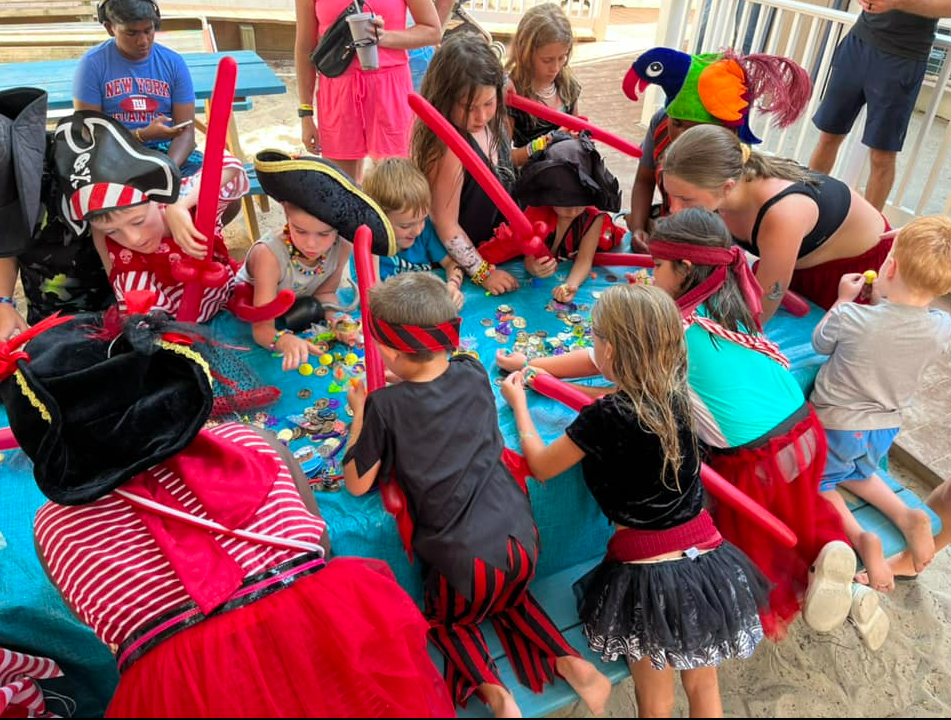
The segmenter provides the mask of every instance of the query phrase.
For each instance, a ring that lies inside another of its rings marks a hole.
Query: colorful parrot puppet
[[[737,129],[739,139],[748,145],[762,142],[752,132],[749,121],[750,109],[755,106],[762,112],[774,114],[776,126],[786,127],[795,122],[806,108],[811,92],[811,80],[805,70],[793,61],[780,56],[761,54],[743,56],[730,51],[719,53],[692,55],[664,47],[656,47],[640,55],[627,72],[622,85],[625,94],[634,102],[649,84],[659,85],[667,95],[666,114],[671,118],[703,124],[715,124]]]

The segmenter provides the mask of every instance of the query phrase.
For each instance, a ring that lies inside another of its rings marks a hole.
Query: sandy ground
[[[951,640],[948,629],[951,618],[951,556],[945,550],[917,582],[902,583],[882,603],[891,620],[891,633],[883,648],[874,653],[866,649],[854,627],[848,624],[825,636],[814,633],[799,620],[792,626],[788,639],[779,644],[764,642],[750,660],[730,662],[721,669],[720,681],[726,715],[736,717],[948,717],[951,713]],[[243,150],[248,157],[264,148],[300,151],[299,127],[295,111],[297,102],[293,66],[289,57],[267,59],[289,87],[289,94],[254,98],[254,108],[237,116]],[[636,123],[641,111],[622,97],[611,98],[611,83],[597,82],[613,76],[619,81],[630,60],[630,56],[580,63],[577,71],[583,85],[589,86],[582,99],[582,111],[595,122],[634,141],[640,141],[645,129]],[[632,683],[628,680],[615,687],[608,711],[609,717],[630,717],[636,714]],[[607,150],[604,157],[620,181],[627,205],[637,161]],[[226,231],[232,251],[240,257],[250,242],[242,222],[236,219]],[[269,213],[258,212],[262,230],[278,227],[284,223],[282,210],[272,202]],[[929,490],[896,463],[892,463],[895,477],[925,496]],[[564,707],[558,717],[583,717],[588,714],[583,707]],[[684,696],[678,688],[675,716],[686,717],[688,713]]]

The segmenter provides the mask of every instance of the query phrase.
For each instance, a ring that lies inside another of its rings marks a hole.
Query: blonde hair
[[[680,436],[682,428],[687,428],[692,436],[696,455],[687,382],[687,358],[681,314],[672,298],[660,288],[642,285],[615,285],[603,293],[592,310],[592,332],[612,346],[611,368],[618,391],[618,399],[629,406],[637,417],[641,427],[659,437],[664,457],[661,480],[669,489],[668,478],[672,477],[677,490],[681,490],[678,477],[681,469],[685,449],[681,447]]]
[[[911,290],[929,293],[935,296],[942,295],[951,291],[951,218],[944,216],[927,216],[915,220],[902,228],[895,239],[891,252],[898,265],[898,271],[902,279]]]
[[[459,313],[451,297],[446,283],[431,273],[423,272],[407,272],[393,275],[371,287],[368,296],[370,310],[372,315],[390,324],[426,326],[436,326],[450,321],[458,317]],[[406,353],[406,358],[412,361],[423,363],[436,357],[436,352]]]
[[[379,205],[385,213],[398,212],[408,210],[425,214],[429,212],[431,201],[431,192],[427,179],[407,158],[384,158],[374,164],[368,172],[363,183],[363,191]]]
[[[548,2],[534,6],[525,12],[519,22],[509,48],[505,69],[517,93],[531,99],[540,100],[532,88],[533,74],[533,55],[540,48],[553,43],[561,43],[568,47],[568,60],[554,81],[559,97],[567,107],[573,106],[577,101],[580,94],[580,84],[574,76],[569,66],[573,45],[573,32],[568,18],[558,3]]]
[[[778,178],[796,182],[813,182],[809,170],[790,159],[767,156],[745,148],[734,132],[724,127],[713,125],[698,125],[683,132],[667,149],[663,158],[663,172],[677,177],[692,185],[708,191],[719,190],[728,180],[747,181],[769,178]]]

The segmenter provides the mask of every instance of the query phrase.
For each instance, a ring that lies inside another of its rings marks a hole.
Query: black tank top
[[[799,194],[808,195],[818,206],[818,218],[812,230],[803,238],[797,257],[803,258],[822,245],[839,229],[849,213],[851,202],[851,190],[845,183],[822,173],[812,172],[810,181],[794,183],[767,200],[759,210],[753,226],[749,243],[734,237],[735,242],[759,257],[758,234],[761,223],[767,211],[775,204],[788,195]]]
[[[494,230],[505,218],[491,199],[468,171],[464,169],[464,177],[460,194],[459,213],[459,225],[476,247],[492,238]],[[499,139],[498,156],[498,165],[494,167],[471,134],[466,136],[467,142],[497,177],[509,193],[514,181],[514,174],[511,162],[509,138],[503,133]]]

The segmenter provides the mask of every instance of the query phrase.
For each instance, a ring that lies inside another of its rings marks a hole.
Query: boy
[[[198,199],[200,173],[181,184],[178,169],[164,153],[143,147],[121,123],[96,111],[80,111],[60,122],[54,133],[54,156],[57,174],[72,221],[89,223],[93,240],[122,311],[126,292],[134,290],[154,290],[157,294],[156,308],[174,315],[179,311],[185,286],[182,275],[196,270],[185,256],[204,259],[206,251],[205,237],[195,229],[192,214]],[[227,205],[245,194],[250,187],[242,164],[231,156],[225,157],[211,265],[193,280],[203,286],[197,322],[208,322],[228,301],[235,285],[235,275],[221,231],[221,214]],[[186,194],[179,198],[180,183]]]
[[[457,308],[461,309],[465,299],[461,289],[465,276],[461,267],[449,256],[431,224],[427,221],[431,200],[431,192],[426,178],[409,160],[402,158],[386,158],[373,166],[364,180],[363,191],[379,205],[389,220],[396,234],[398,253],[392,257],[378,257],[378,275],[381,280],[395,274],[410,271],[428,271],[437,263],[444,268],[451,297]]]
[[[404,381],[367,396],[362,385],[352,388],[347,397],[354,414],[344,466],[347,489],[356,496],[366,493],[377,480],[385,485],[384,493],[406,494],[402,504],[412,524],[412,549],[424,565],[426,614],[430,622],[430,638],[446,657],[445,678],[457,702],[463,705],[476,691],[497,717],[520,717],[513,695],[504,687],[477,623],[490,617],[520,681],[537,692],[558,673],[576,690],[594,714],[600,713],[610,692],[610,681],[571,648],[528,590],[538,553],[538,535],[524,483],[520,486],[503,461],[504,444],[498,428],[495,401],[485,369],[469,355],[447,356],[458,344],[460,318],[444,283],[431,274],[415,272],[392,276],[369,290],[370,317],[367,321],[387,368]],[[531,626],[536,631],[529,635],[520,629]],[[397,521],[404,528],[405,516]]]
[[[831,358],[820,370],[810,399],[826,430],[829,453],[821,490],[842,514],[846,533],[865,565],[871,587],[884,593],[894,588],[893,570],[884,558],[880,539],[873,532],[863,531],[835,488],[839,485],[875,506],[891,519],[904,535],[917,574],[934,558],[935,546],[927,513],[906,507],[875,472],[881,458],[885,456],[900,428],[902,410],[908,407],[927,367],[947,351],[951,332],[951,316],[928,307],[935,297],[951,291],[951,219],[937,216],[920,218],[905,226],[899,233],[872,286],[872,306],[852,302],[867,282],[863,274],[846,274],[840,282],[838,299],[813,332],[814,350]]]

